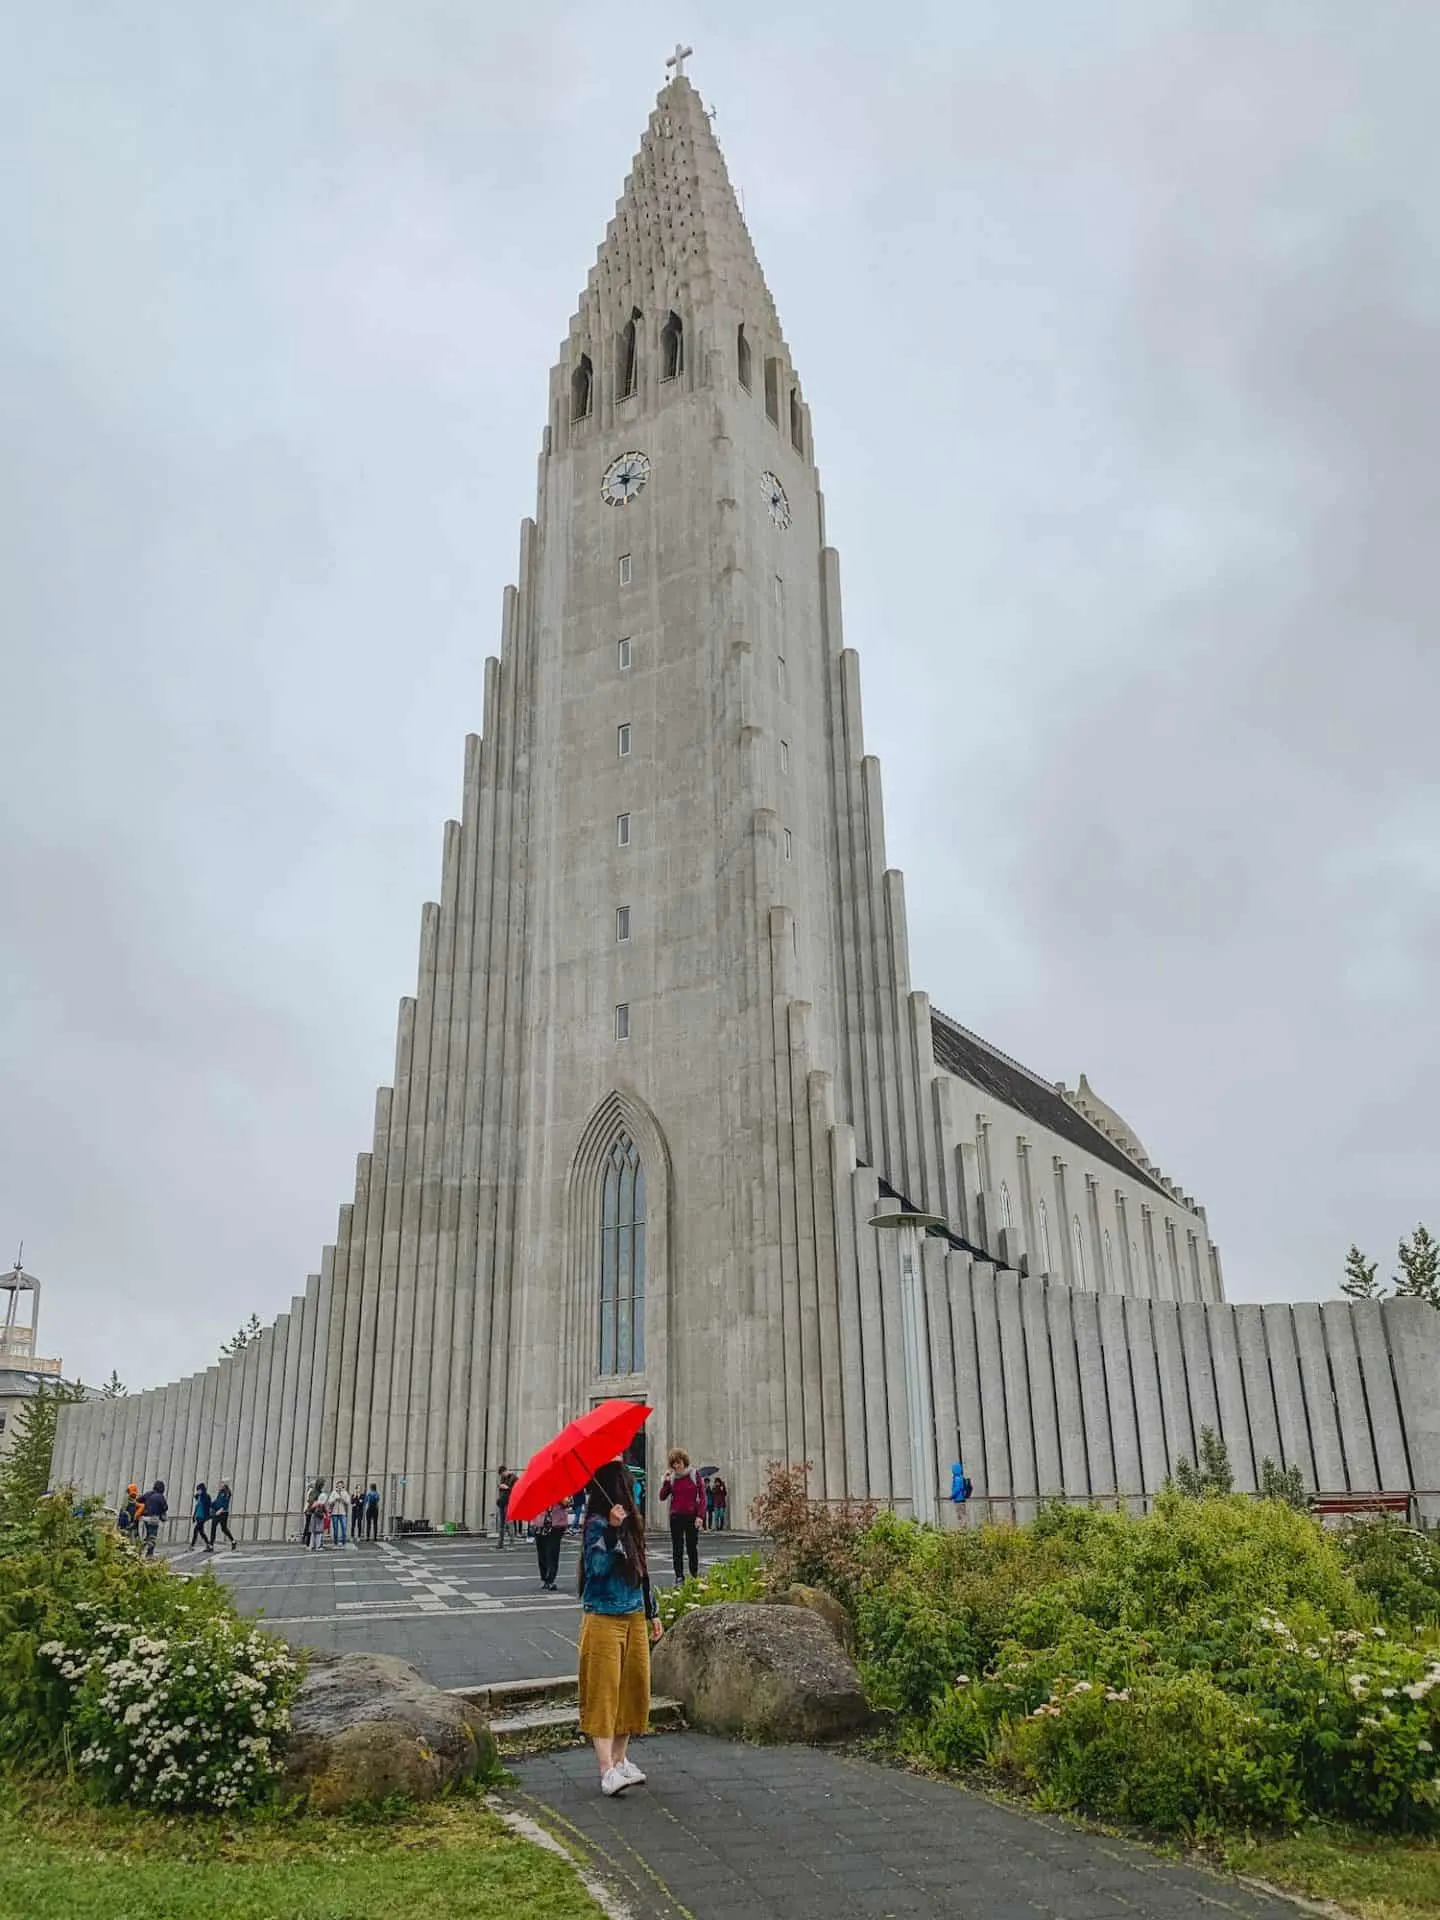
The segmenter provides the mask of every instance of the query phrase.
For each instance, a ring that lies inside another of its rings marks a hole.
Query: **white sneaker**
[[[647,1775],[628,1757],[617,1765],[615,1771],[619,1772],[629,1784],[634,1785],[646,1784]]]
[[[601,1792],[609,1798],[624,1792],[633,1782],[621,1768],[611,1766],[603,1775],[601,1781]]]

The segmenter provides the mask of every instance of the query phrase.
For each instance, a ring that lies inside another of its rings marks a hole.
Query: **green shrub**
[[[143,1561],[107,1527],[57,1497],[41,1502],[27,1525],[8,1530],[0,1542],[0,1757],[38,1766],[72,1765],[104,1797],[177,1807],[225,1809],[259,1797],[275,1771],[300,1668],[279,1642],[241,1621],[225,1589],[210,1575],[184,1580],[160,1563]]]
[[[1338,1535],[1339,1552],[1357,1588],[1375,1602],[1384,1618],[1393,1621],[1409,1621],[1417,1624],[1440,1621],[1440,1538],[1412,1528],[1390,1515],[1352,1520]]]
[[[777,1591],[796,1583],[818,1587],[831,1593],[849,1607],[855,1604],[864,1575],[861,1552],[866,1533],[876,1520],[876,1508],[869,1503],[817,1501],[809,1496],[809,1466],[770,1462],[764,1488],[751,1509],[758,1530],[768,1542],[771,1577]]]
[[[656,1596],[662,1625],[667,1629],[687,1613],[705,1606],[726,1602],[750,1602],[762,1600],[769,1589],[764,1562],[757,1552],[715,1562],[697,1577],[692,1576],[677,1587],[659,1590]]]

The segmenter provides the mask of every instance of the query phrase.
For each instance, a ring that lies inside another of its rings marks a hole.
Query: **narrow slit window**
[[[780,742],[780,770],[782,774],[787,774],[789,770],[790,758],[789,742],[783,739]]]
[[[632,728],[631,723],[621,723],[617,729],[617,757],[629,757],[631,753],[632,737]]]
[[[627,637],[617,640],[617,665],[620,672],[630,669],[632,662],[632,656],[631,639]]]
[[[615,924],[615,935],[617,943],[629,942],[631,935],[631,910],[628,905],[616,907]]]
[[[765,364],[765,405],[767,417],[778,426],[780,418],[780,363],[776,357],[767,357]]]
[[[571,421],[578,422],[589,416],[592,408],[593,388],[593,366],[589,355],[582,352],[572,374],[571,389]]]
[[[624,586],[630,585],[632,580],[632,556],[628,553],[619,556],[619,585]]]
[[[630,1036],[630,1009],[628,1003],[620,1003],[615,1006],[614,1013],[614,1030],[616,1040],[627,1040]]]
[[[1088,1273],[1083,1231],[1080,1219],[1077,1215],[1072,1217],[1072,1242],[1074,1258],[1074,1279],[1081,1288],[1088,1288]]]
[[[777,680],[779,687],[783,690],[787,683],[787,670],[786,657],[781,653],[777,658]]]
[[[804,430],[803,411],[798,394],[798,389],[792,387],[789,394],[790,436],[793,448],[804,455]]]
[[[752,388],[752,356],[744,325],[742,322],[737,328],[737,370],[740,384],[748,391]]]
[[[631,842],[631,817],[629,813],[622,813],[616,817],[616,837],[617,845],[621,847],[628,847]]]
[[[793,858],[793,838],[792,831],[786,827],[783,831],[783,845],[784,857],[787,862]]]
[[[633,396],[638,388],[638,328],[642,317],[636,308],[617,339],[616,380],[616,398],[622,400]]]
[[[684,353],[683,324],[678,314],[671,310],[662,331],[661,342],[662,355],[661,376],[662,380],[676,379],[684,371]]]

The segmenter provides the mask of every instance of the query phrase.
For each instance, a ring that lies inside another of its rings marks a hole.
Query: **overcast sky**
[[[1383,1258],[1420,1216],[1440,1230],[1440,789],[1436,783],[1440,458],[1440,8],[1431,0],[984,0],[887,6],[482,4],[482,0],[252,0],[232,8],[4,2],[0,160],[0,1254],[20,1239],[45,1288],[41,1346],[93,1381],[115,1366],[133,1388],[203,1366],[242,1317],[282,1312],[331,1237],[392,1061],[396,999],[413,988],[421,901],[437,893],[441,844],[534,485],[548,374],[679,32],[709,104],[804,383],[886,797],[890,862],[906,870],[915,984],[1047,1079],[1090,1080],[1209,1213],[1233,1299],[1330,1295],[1352,1238]]]

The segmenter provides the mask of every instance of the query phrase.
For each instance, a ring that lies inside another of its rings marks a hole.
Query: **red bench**
[[[1322,1522],[1371,1513],[1393,1513],[1408,1522],[1411,1517],[1413,1494],[1406,1492],[1378,1492],[1318,1493],[1310,1497],[1309,1508]]]

